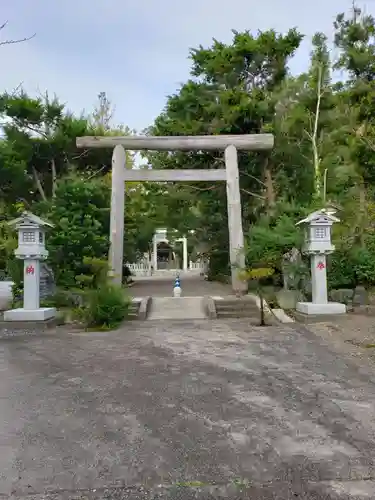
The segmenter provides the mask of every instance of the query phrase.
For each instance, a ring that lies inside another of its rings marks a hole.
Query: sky
[[[209,46],[213,38],[229,43],[232,37],[231,30],[255,32],[272,28],[282,33],[295,26],[307,37],[290,65],[292,72],[296,73],[307,69],[312,34],[320,30],[332,38],[333,20],[339,12],[351,10],[352,0],[229,0],[0,0],[0,24],[8,20],[6,28],[0,31],[0,41],[25,37],[36,33],[34,38],[22,44],[0,46],[0,60],[1,64],[0,91],[10,91],[21,85],[31,96],[47,92],[51,95],[56,94],[68,109],[78,114],[82,112],[91,113],[96,105],[98,93],[104,91],[115,106],[115,124],[124,124],[140,132],[152,123],[164,107],[168,95],[173,93],[188,79],[190,70],[189,49],[200,45]],[[360,1],[356,4],[375,16],[375,0]]]

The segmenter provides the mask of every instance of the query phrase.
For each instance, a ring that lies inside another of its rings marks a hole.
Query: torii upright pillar
[[[239,177],[237,150],[232,144],[225,149],[224,155],[225,159],[226,175],[227,207],[228,219],[229,241],[230,260],[232,283],[232,287],[233,291],[241,293],[247,291],[247,284],[238,278],[238,271],[245,268],[244,238],[243,234],[242,217]]]
[[[125,190],[124,173],[126,166],[126,152],[122,145],[116,145],[113,152],[112,159],[112,172],[111,176],[112,181],[111,204],[110,227],[109,269],[109,273],[114,283],[121,285],[122,281],[123,267],[124,231],[124,224]]]

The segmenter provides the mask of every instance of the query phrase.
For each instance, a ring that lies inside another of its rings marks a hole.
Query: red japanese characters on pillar
[[[29,275],[34,275],[34,267],[31,265],[27,267],[26,270],[26,274]]]
[[[325,264],[321,261],[317,264],[317,268],[320,270],[323,270],[325,268]]]

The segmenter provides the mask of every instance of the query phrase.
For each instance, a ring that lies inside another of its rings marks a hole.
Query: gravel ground
[[[299,499],[366,500],[375,498],[375,379],[371,364],[364,359],[360,369],[356,359],[319,334],[304,326],[253,327],[245,320],[207,321],[189,322],[132,322],[114,333],[69,333],[62,329],[41,334],[9,336],[0,341],[0,498],[47,500],[96,499],[227,499],[278,500]]]
[[[350,357],[352,361],[361,366],[368,362],[375,363],[375,317],[371,316],[356,314],[349,314],[337,318],[333,321],[311,324],[307,327],[329,345],[339,352]]]

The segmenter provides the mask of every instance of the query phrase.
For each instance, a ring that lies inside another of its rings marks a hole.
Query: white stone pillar
[[[183,243],[183,270],[186,271],[188,270],[188,257],[187,242],[187,238],[185,237],[182,239]]]
[[[246,292],[247,288],[247,284],[238,278],[238,271],[245,268],[244,241],[242,222],[242,216],[238,166],[237,149],[232,145],[226,148],[224,153],[227,179],[226,181],[227,195],[228,221],[231,274],[232,287],[235,292]]]
[[[120,145],[116,145],[113,152],[112,159],[112,180],[111,203],[110,230],[109,270],[109,273],[115,283],[121,285],[122,283],[124,232],[124,224],[125,192],[124,172],[126,167],[126,154],[124,148]]]
[[[154,271],[157,271],[157,244],[156,235],[154,235],[153,240],[153,265]]]
[[[24,279],[23,302],[23,308],[26,310],[34,310],[39,309],[40,305],[40,264],[39,260],[24,259]]]
[[[328,304],[327,284],[326,263],[326,256],[323,254],[312,254],[311,257],[311,272],[312,294],[312,303],[317,304]]]

